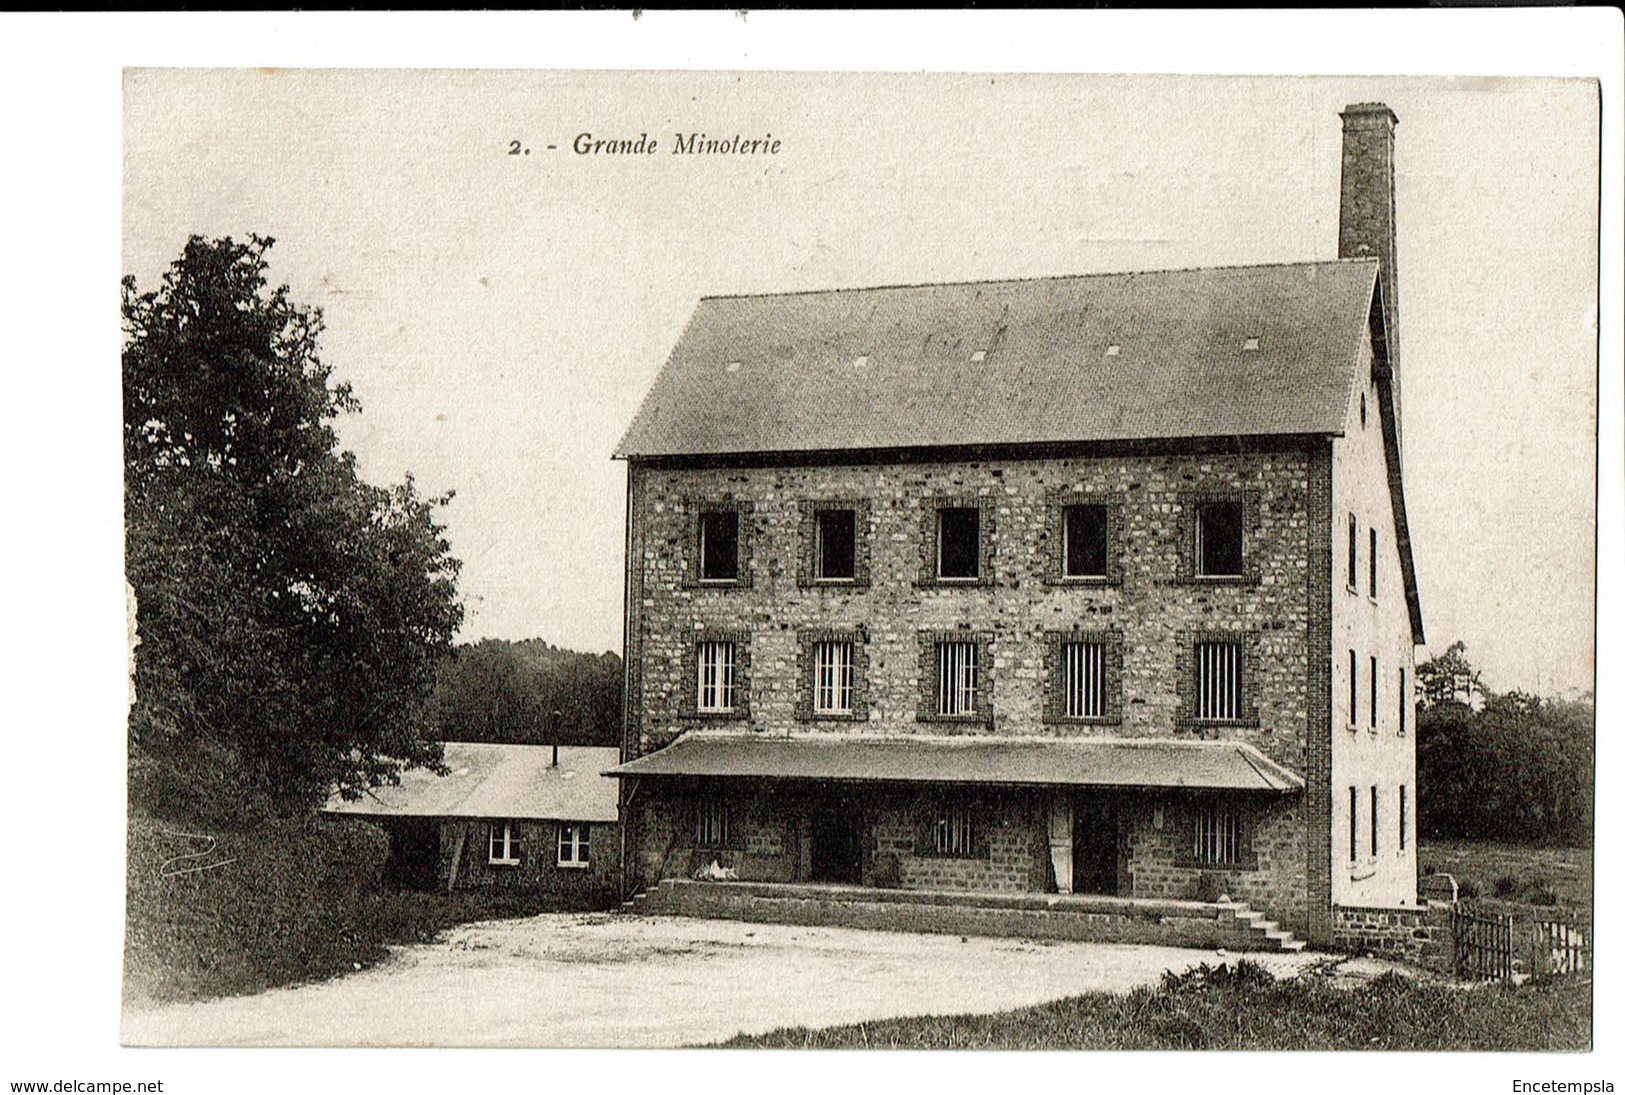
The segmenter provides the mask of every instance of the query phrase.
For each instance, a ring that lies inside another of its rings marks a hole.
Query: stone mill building
[[[1394,231],[1394,113],[1367,102],[1344,110],[1340,228],[1336,254],[1299,263],[703,298],[617,450],[628,467],[625,734],[619,766],[623,887],[653,905],[719,915],[1119,938],[1224,939],[1226,929],[1271,946],[1332,942],[1340,910],[1415,906],[1413,647],[1423,639],[1403,495],[1399,292]]]

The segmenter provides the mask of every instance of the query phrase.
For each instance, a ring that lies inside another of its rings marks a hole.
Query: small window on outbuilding
[[[1195,574],[1200,577],[1239,577],[1243,571],[1242,503],[1238,500],[1200,502],[1197,507],[1195,525],[1194,564]]]
[[[590,826],[585,823],[565,822],[559,825],[557,866],[569,868],[587,868],[590,864]]]
[[[943,507],[937,513],[937,577],[942,580],[977,580],[980,576],[980,510],[975,507]]]
[[[518,824],[512,820],[492,821],[489,831],[488,852],[488,863],[495,865],[516,865],[520,862],[517,853],[517,838]]]

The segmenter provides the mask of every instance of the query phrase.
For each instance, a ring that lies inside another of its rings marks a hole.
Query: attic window
[[[987,354],[986,350],[976,350],[971,354],[970,361],[973,363],[979,363],[985,361]]]
[[[1244,352],[1252,352],[1259,350],[1259,338],[1255,337],[1251,337],[1244,340],[1243,349]]]
[[[737,361],[727,362],[724,370],[729,373],[737,373],[741,367],[741,363]]]
[[[1367,405],[1365,395],[1362,393],[1360,397],[1359,412],[1360,423],[1363,428],[1367,423]]]
[[[1105,356],[1110,357],[1118,356],[1120,351],[1120,346],[1117,344],[1111,344],[1106,347]]]

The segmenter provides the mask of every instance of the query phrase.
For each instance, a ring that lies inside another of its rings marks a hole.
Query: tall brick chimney
[[[1391,370],[1397,434],[1400,420],[1400,361],[1397,319],[1399,298],[1395,235],[1394,172],[1394,132],[1398,118],[1387,105],[1373,102],[1348,105],[1340,115],[1343,121],[1339,243],[1339,258],[1370,257],[1378,258],[1387,336],[1387,354]]]

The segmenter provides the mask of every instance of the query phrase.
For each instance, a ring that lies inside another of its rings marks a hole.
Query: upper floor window
[[[1198,577],[1235,577],[1243,574],[1243,506],[1239,500],[1199,502],[1195,515],[1194,572]]]
[[[1347,541],[1347,586],[1352,591],[1357,589],[1358,562],[1357,557],[1358,542],[1357,517],[1351,512],[1348,516]]]
[[[1069,719],[1105,719],[1107,714],[1107,646],[1103,641],[1064,642],[1061,651],[1062,716]]]
[[[498,821],[492,823],[489,830],[488,853],[488,862],[495,865],[515,865],[519,863],[517,851],[517,823],[510,821]]]
[[[821,641],[813,645],[813,710],[815,715],[851,715],[854,709],[855,643],[848,641]]]
[[[1240,642],[1231,641],[1204,641],[1196,644],[1194,651],[1195,663],[1195,718],[1204,721],[1235,721],[1241,718],[1242,655]]]
[[[1102,578],[1108,575],[1107,537],[1108,533],[1107,506],[1098,504],[1085,505],[1068,505],[1063,508],[1063,576],[1067,578]]]
[[[1374,599],[1377,597],[1377,569],[1378,565],[1377,550],[1378,540],[1376,528],[1369,529],[1368,575],[1369,579],[1368,584],[1369,596]]]
[[[584,823],[567,823],[560,823],[558,831],[558,846],[557,865],[561,867],[584,868],[590,865],[590,827]]]
[[[936,649],[936,715],[948,717],[970,716],[977,713],[979,688],[978,671],[978,647],[974,641],[938,642]]]
[[[1403,736],[1407,730],[1409,699],[1407,675],[1405,668],[1401,667],[1399,671],[1398,690],[1398,733]]]
[[[1369,725],[1371,730],[1375,731],[1378,725],[1379,679],[1377,658],[1373,655],[1370,659],[1370,694],[1368,707],[1369,711]]]
[[[850,509],[821,509],[814,516],[815,542],[815,577],[820,581],[853,581],[856,576],[856,512]]]
[[[943,507],[937,511],[936,560],[936,577],[941,580],[975,580],[980,578],[981,533],[980,510],[976,507]]]
[[[730,641],[702,641],[697,646],[698,677],[697,684],[697,712],[710,714],[731,713],[735,710],[735,673],[737,658],[737,645]]]
[[[1210,866],[1234,866],[1239,864],[1241,857],[1241,828],[1238,814],[1228,805],[1212,802],[1200,808],[1195,818],[1193,855],[1198,864]]]
[[[1358,660],[1357,653],[1351,648],[1348,652],[1348,721],[1350,730],[1357,728],[1358,722]]]
[[[734,582],[738,580],[740,571],[739,513],[732,509],[711,509],[700,513],[698,537],[699,573],[701,582]]]
[[[1351,863],[1358,861],[1358,813],[1359,797],[1358,788],[1351,785],[1348,789],[1349,832],[1349,843],[1348,847],[1349,859]]]

